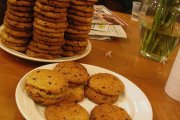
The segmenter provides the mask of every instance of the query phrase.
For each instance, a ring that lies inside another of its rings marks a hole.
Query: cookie
[[[48,54],[44,53],[38,53],[28,48],[27,50],[26,48],[26,54],[31,57],[44,59],[49,60],[62,57],[60,54],[54,54],[46,53]]]
[[[63,50],[63,53],[62,51],[61,56],[66,57],[71,57],[77,55],[72,51],[67,51]]]
[[[88,38],[88,34],[74,34],[67,32],[65,32],[65,38],[68,40],[75,40],[80,41],[89,39]]]
[[[33,40],[31,40],[29,44],[30,45],[31,45],[40,49],[45,50],[51,51],[56,50],[62,49],[61,48],[61,46],[57,44],[58,45],[52,45],[50,46],[39,43]]]
[[[41,97],[45,99],[58,99],[63,98],[63,99],[69,96],[69,89],[68,89],[65,91],[58,94],[49,94],[49,93],[39,89],[37,89],[31,86],[27,85],[26,87],[25,85],[25,88],[29,95],[33,96],[34,97]]]
[[[65,28],[69,25],[68,24],[67,22],[63,22],[55,23],[42,20],[38,18],[35,18],[34,21],[38,24],[42,26],[55,29],[60,29]]]
[[[9,7],[10,9],[24,12],[32,12],[33,10],[33,6],[27,7],[28,6],[24,7],[26,6],[21,6],[10,4],[12,3],[7,2],[8,9]]]
[[[57,29],[51,28],[37,24],[35,20],[33,23],[34,27],[35,28],[40,30],[44,32],[55,33],[62,33],[67,29],[63,28]]]
[[[90,116],[90,120],[132,120],[128,113],[122,108],[118,106],[114,105],[107,104],[103,104],[101,105],[95,106],[91,112]]]
[[[118,95],[116,96],[109,96],[100,94],[91,89],[92,88],[86,87],[85,90],[85,96],[92,101],[97,104],[102,104],[107,103],[108,104],[112,104],[118,100],[119,96]]]
[[[94,2],[86,1],[82,0],[71,0],[71,3],[76,5],[83,6],[92,6],[96,3]]]
[[[35,6],[34,7],[34,11],[36,11],[36,12],[41,14],[47,17],[54,18],[63,18],[67,16],[67,13],[66,12],[62,13],[57,13],[44,11],[39,8]]]
[[[77,34],[88,34],[89,32],[89,30],[80,30],[73,28],[68,27],[66,30],[68,33]]]
[[[63,12],[67,12],[67,8],[61,8],[48,5],[44,4],[43,4],[37,0],[35,4],[36,6],[42,10],[50,12],[55,12],[59,13]]]
[[[30,49],[26,49],[26,53],[28,57],[29,56],[35,58],[39,58],[43,59],[50,60],[55,58],[54,55],[48,54],[38,53],[34,51],[33,51]]]
[[[79,47],[87,46],[88,45],[88,41],[87,40],[83,41],[70,40],[66,40],[66,43],[64,44],[71,46],[81,46]]]
[[[92,17],[84,17],[71,14],[69,14],[67,15],[69,19],[73,19],[72,20],[81,22],[86,23],[91,23],[92,21]]]
[[[70,8],[84,12],[93,13],[94,12],[94,8],[92,7],[86,6],[72,5],[71,4]]]
[[[24,12],[15,10],[7,9],[9,13],[13,14],[14,16],[23,17],[29,18],[33,18],[33,12]]]
[[[33,38],[33,40],[39,43],[44,45],[51,46],[55,45],[56,46],[57,45],[62,46],[65,42],[66,41],[54,42],[47,42],[40,40],[39,40],[35,38]]]
[[[8,42],[5,42],[1,41],[2,44],[8,48],[21,52],[23,52],[28,48],[25,46],[13,46],[6,43]]]
[[[71,19],[68,19],[68,23],[76,25],[84,26],[83,25],[87,26],[88,25],[92,25],[92,23],[90,22],[82,22]]]
[[[14,5],[23,6],[34,6],[34,2],[33,1],[21,0],[22,1],[16,0],[8,0],[8,2]]]
[[[81,106],[78,104],[69,102],[65,102],[63,103],[59,103],[61,104],[48,106],[45,109],[45,116],[46,120],[89,120],[89,115],[87,111]]]
[[[91,25],[77,25],[71,24],[67,27],[71,28],[82,31],[90,31],[91,27]]]
[[[93,13],[85,12],[84,12],[77,10],[69,8],[68,11],[68,13],[79,16],[86,17],[92,17],[93,15]]]
[[[63,8],[66,8],[70,6],[69,1],[64,1],[50,0],[40,0],[38,1],[44,4],[48,4],[47,5]]]
[[[70,87],[69,89],[70,93],[68,97],[63,100],[65,100],[73,102],[79,102],[83,100],[84,98],[84,86],[82,85],[75,87]]]
[[[86,46],[81,46],[83,47],[79,46],[74,46],[64,45],[62,46],[63,50],[70,51],[72,51],[77,52],[82,51],[86,49]]]
[[[12,46],[17,47],[24,47],[28,44],[24,43],[16,43],[10,42],[5,39],[1,38],[1,42],[6,45],[10,46],[14,47]]]
[[[43,36],[34,31],[33,34],[33,40],[34,38],[45,42],[52,43],[63,42],[64,40],[64,36],[60,37],[55,38],[57,37],[51,37]]]
[[[26,38],[22,39],[24,38],[16,38],[13,36],[7,34],[3,31],[1,31],[0,36],[1,38],[6,40],[7,41],[12,43],[25,44],[30,40]]]
[[[33,19],[33,17],[25,17],[17,16],[12,14],[8,11],[6,11],[6,15],[5,16],[9,19],[19,22],[30,23],[32,23]]]
[[[89,77],[88,73],[85,67],[82,65],[76,62],[70,61],[72,62],[62,62],[56,65],[57,66],[53,69],[56,71],[60,73],[64,76],[65,80],[67,80],[69,82],[77,84],[86,84]]]
[[[122,94],[124,91],[124,85],[121,81],[120,79],[115,76],[111,74],[105,73],[97,73],[99,74],[95,74],[91,76],[88,82],[88,86],[92,89],[96,91],[98,93],[105,95],[116,95],[114,96]]]
[[[44,15],[40,14],[36,12],[34,12],[34,17],[37,18],[38,18],[45,21],[57,23],[62,22],[64,22],[68,19],[66,17],[60,18],[54,18],[48,17]]]
[[[35,52],[45,54],[59,55],[64,51],[62,49],[56,50],[50,50],[52,51],[48,50],[44,50],[36,47],[29,44],[28,47],[29,49]]]
[[[32,33],[29,31],[17,31],[9,28],[5,26],[4,29],[7,34],[18,37],[31,37]]]
[[[25,23],[16,21],[9,19],[6,17],[5,18],[5,22],[9,25],[22,30],[31,30],[33,28],[33,24],[31,23]]]
[[[39,70],[35,70],[30,73],[25,77],[26,85],[28,85],[44,91],[47,93],[52,94],[59,94],[67,90],[68,86],[68,85],[67,81],[63,78],[61,74],[56,72],[57,71],[52,70],[42,69],[37,69]]]
[[[56,38],[60,37],[61,39],[64,35],[64,33],[51,33],[39,30],[40,29],[34,28],[34,32],[38,33],[40,35],[48,37]]]

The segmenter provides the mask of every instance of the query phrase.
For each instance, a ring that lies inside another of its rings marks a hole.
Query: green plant
[[[156,56],[160,56],[160,58],[155,59],[159,61],[159,59],[165,60],[165,58],[163,59],[164,56],[167,57],[175,47],[177,43],[177,41],[180,37],[180,32],[178,31],[176,31],[177,23],[177,18],[180,14],[180,5],[179,0],[159,0],[159,1],[155,8],[152,18],[151,22],[147,23],[142,20],[143,21],[140,20],[142,26],[145,28],[142,34],[143,38],[142,36],[141,50],[152,57],[154,54],[154,59]],[[146,0],[145,2],[148,4],[152,0]]]

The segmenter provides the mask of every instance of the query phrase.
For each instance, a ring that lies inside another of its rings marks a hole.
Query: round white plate
[[[33,61],[44,62],[52,63],[55,62],[70,61],[77,60],[82,58],[86,56],[90,53],[91,49],[91,44],[89,40],[88,39],[88,44],[85,51],[81,54],[80,55],[76,55],[71,57],[62,57],[50,60],[47,59],[35,58],[28,56],[26,54],[10,49],[5,46],[1,43],[1,39],[0,41],[0,48],[7,52],[8,53],[9,53],[15,56],[25,59]],[[0,33],[3,28],[3,26],[4,25],[0,26]]]
[[[91,65],[83,64],[87,69],[89,74],[92,75],[96,73],[109,73],[114,75],[121,79],[125,86],[125,95],[116,102],[115,105],[117,105],[123,108],[128,112],[132,119],[133,120],[152,120],[153,117],[152,110],[151,106],[149,101],[143,92],[134,84],[130,81],[124,77],[112,71],[99,67]],[[44,113],[44,107],[37,104],[30,98],[28,96],[24,88],[25,82],[25,77],[32,71],[30,71],[20,80],[17,86],[15,94],[16,100],[17,105],[20,111],[25,118],[25,119],[30,120],[45,120]],[[97,104],[95,104],[86,98],[81,102],[78,104],[82,105],[90,114],[90,112],[94,107]],[[53,69],[57,63],[53,63],[55,64],[51,64],[43,66],[36,68],[37,69]]]

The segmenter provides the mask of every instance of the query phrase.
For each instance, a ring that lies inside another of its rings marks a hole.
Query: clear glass
[[[139,20],[141,32],[141,45],[140,52],[144,57],[149,58],[156,61],[161,61],[163,62],[167,60],[169,55],[178,44],[179,43],[180,35],[180,5],[179,0],[145,0],[142,4],[139,15]]]

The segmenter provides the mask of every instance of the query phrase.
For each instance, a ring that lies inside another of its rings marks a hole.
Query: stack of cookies
[[[102,104],[106,103],[108,104],[112,104],[118,100],[120,94],[121,96],[124,92],[124,84],[115,76],[111,74],[105,73],[97,73],[99,74],[92,75],[88,81],[88,83],[85,89],[85,96],[97,104]]]
[[[68,8],[70,4],[69,1],[71,0],[37,0],[34,7],[34,20],[33,24],[34,28],[33,33],[33,38],[29,45],[28,44],[28,48],[26,52],[27,54],[28,55],[32,57],[36,57],[48,59],[52,59],[58,57],[60,57],[63,50],[62,51],[62,46],[64,43],[64,31],[66,30],[67,24],[68,26],[66,15],[67,17],[67,6]]]
[[[86,68],[82,65],[76,62],[72,61],[67,61],[69,62],[62,62],[56,65],[57,66],[53,69],[56,71],[63,75],[63,76],[68,83],[70,92],[70,94],[68,98],[66,98],[66,100],[74,102],[79,102],[83,100],[84,98],[84,87],[87,83],[88,78],[89,80],[89,75]]]
[[[64,49],[63,56],[72,56],[76,54],[78,54],[85,50],[88,44],[88,34],[91,28],[92,19],[94,10],[93,6],[97,0],[71,0],[70,5],[70,6],[68,9],[68,19],[69,25],[65,33],[65,37],[66,41],[65,45],[63,45],[63,51]]]
[[[4,28],[0,35],[1,39],[1,41],[6,47],[19,51],[23,52],[26,50],[27,46],[28,43],[32,36],[32,32],[33,26],[32,21],[33,23],[33,12],[34,0],[8,0],[7,3],[7,8],[4,20]]]
[[[61,75],[55,71],[51,70],[41,69],[39,69],[34,71],[27,75],[25,79],[26,79],[25,88],[29,96],[37,103],[44,105],[49,105],[54,104],[59,102],[65,98],[69,96],[68,84],[62,76],[63,75]]]

